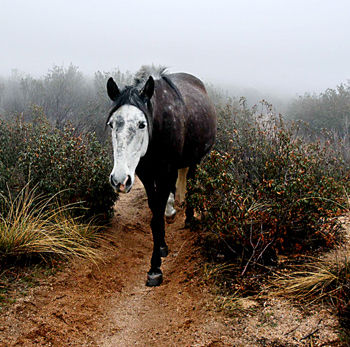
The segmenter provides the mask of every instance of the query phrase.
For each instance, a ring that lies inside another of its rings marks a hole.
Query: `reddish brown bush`
[[[327,143],[306,143],[296,136],[297,126],[286,126],[280,118],[269,115],[255,118],[254,113],[244,108],[239,110],[227,106],[219,112],[219,132],[216,150],[201,164],[196,181],[192,181],[188,203],[199,213],[206,236],[207,245],[215,253],[222,253],[229,257],[239,258],[244,266],[258,262],[270,263],[276,261],[276,253],[298,252],[314,249],[322,245],[332,246],[337,236],[336,217],[346,208],[345,190],[349,188],[349,167]]]

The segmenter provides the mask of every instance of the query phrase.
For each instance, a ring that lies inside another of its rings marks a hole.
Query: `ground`
[[[71,263],[56,274],[41,279],[38,285],[28,291],[26,295],[12,294],[17,301],[0,311],[0,346],[278,346],[339,346],[336,333],[337,321],[335,316],[324,307],[298,307],[283,299],[271,298],[258,301],[245,299],[236,314],[229,317],[219,310],[215,302],[217,298],[212,288],[203,282],[203,260],[196,242],[198,236],[184,227],[184,214],[180,210],[174,223],[167,226],[167,242],[171,253],[163,262],[164,283],[159,287],[149,288],[145,286],[152,246],[149,224],[150,214],[142,185],[138,180],[131,192],[121,197],[116,206],[116,214],[110,236],[101,249],[105,261],[94,265],[83,261]]]

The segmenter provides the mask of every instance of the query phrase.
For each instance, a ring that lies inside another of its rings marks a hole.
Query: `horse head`
[[[112,137],[114,164],[113,169],[110,175],[110,182],[112,186],[116,191],[126,193],[130,191],[133,185],[135,177],[135,170],[141,158],[146,154],[150,140],[152,131],[152,107],[150,101],[154,91],[154,81],[151,76],[141,90],[133,86],[127,87],[120,91],[117,85],[111,77],[107,83],[107,91],[108,95],[113,102],[113,105],[106,123],[111,127],[112,133]]]

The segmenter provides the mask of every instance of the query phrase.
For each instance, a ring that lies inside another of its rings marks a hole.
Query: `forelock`
[[[144,103],[140,96],[137,88],[133,86],[126,86],[121,92],[117,99],[113,104],[111,109],[110,109],[106,124],[107,125],[111,117],[118,109],[124,105],[129,105],[134,106],[144,113],[146,118],[148,127],[149,136],[151,138],[153,126],[152,111],[152,106],[150,102],[147,103],[147,105]]]
[[[109,122],[110,118],[121,106],[126,105],[130,105],[134,106],[138,108],[143,112],[147,111],[146,110],[146,106],[143,103],[136,88],[134,87],[128,86],[130,87],[125,87],[120,94],[117,99],[113,104],[109,112],[109,115],[106,122],[107,123]]]

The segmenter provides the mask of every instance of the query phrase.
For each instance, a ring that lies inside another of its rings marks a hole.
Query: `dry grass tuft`
[[[206,263],[203,268],[203,277],[204,281],[214,281],[215,283],[224,275],[231,272],[235,267],[233,264],[225,263],[214,264]]]
[[[269,291],[269,296],[282,296],[287,298],[300,300],[301,302],[310,304],[315,302],[326,301],[331,304],[336,311],[339,318],[340,325],[339,330],[340,337],[344,341],[350,342],[350,248],[338,252],[332,257],[322,260],[316,260],[306,265],[303,265],[303,270],[299,270],[287,273],[279,273],[272,281],[272,288],[279,288]]]
[[[6,213],[0,215],[0,259],[5,259],[11,257],[24,257],[39,256],[45,259],[51,256],[60,256],[66,258],[74,257],[87,258],[95,263],[99,258],[99,252],[95,247],[97,240],[101,238],[99,234],[99,228],[90,224],[84,224],[80,223],[79,219],[71,217],[70,212],[74,209],[74,205],[59,206],[56,200],[56,196],[49,198],[37,195],[35,189],[30,190],[27,185],[15,198],[0,196],[2,205],[0,211],[6,211]]]
[[[336,262],[332,263],[318,260],[316,262],[302,265],[303,270],[298,270],[287,273],[280,273],[276,275],[272,282],[272,286],[279,289],[273,291],[269,294],[273,295],[291,297],[298,299],[305,300],[311,298],[316,301],[320,300],[326,296],[332,298],[338,292],[342,290],[347,281],[349,281],[349,269],[350,271],[349,255],[342,258],[337,258]]]

